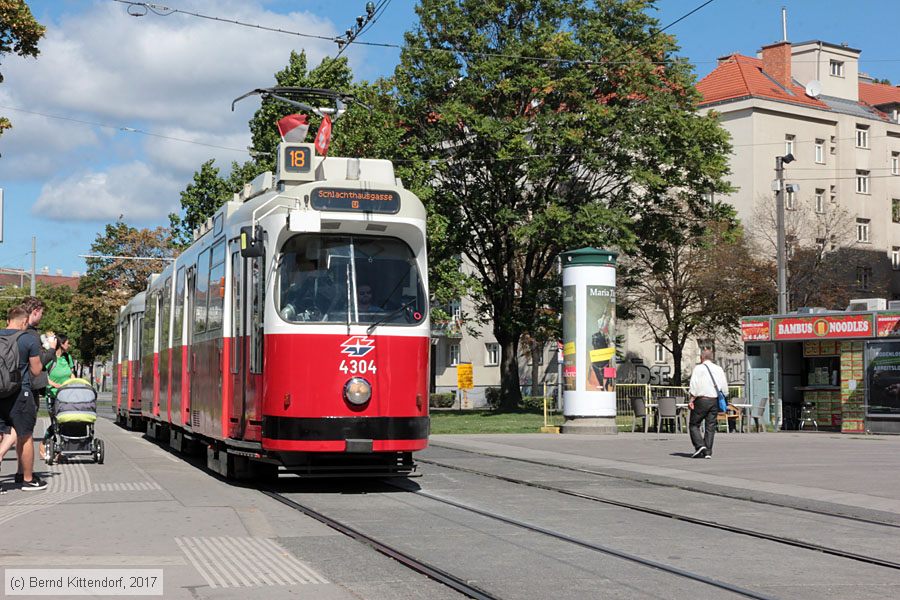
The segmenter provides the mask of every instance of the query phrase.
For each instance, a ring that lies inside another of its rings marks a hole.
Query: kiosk
[[[764,419],[778,429],[839,431],[847,433],[900,433],[900,311],[865,311],[847,312],[815,310],[788,314],[745,317],[741,319],[742,338],[745,346],[746,396],[756,412],[761,404],[765,406]]]

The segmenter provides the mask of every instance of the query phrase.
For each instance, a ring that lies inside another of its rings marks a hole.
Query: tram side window
[[[208,284],[210,269],[210,251],[208,249],[201,253],[198,260],[195,289],[194,304],[194,319],[193,330],[196,335],[206,331],[208,317],[207,312]]]
[[[231,308],[232,323],[231,324],[231,334],[234,339],[231,348],[231,369],[232,373],[236,373],[240,372],[242,366],[243,330],[242,293],[241,286],[242,277],[241,272],[242,258],[239,251],[235,251],[232,255],[232,262],[231,283],[232,287]]]
[[[142,358],[152,356],[154,349],[154,345],[156,317],[156,304],[157,294],[153,293],[146,298],[146,307],[144,317],[142,320],[141,343],[141,351],[140,355]]]
[[[181,267],[178,271],[176,281],[174,306],[173,341],[173,346],[179,346],[183,345],[184,300],[185,278],[185,268]]]
[[[136,378],[140,377],[142,362],[140,359],[141,343],[141,334],[143,321],[142,314],[140,316],[136,314],[132,317],[131,334],[131,359],[137,361],[137,368],[132,376]]]
[[[169,347],[170,316],[171,298],[171,278],[167,278],[163,288],[162,296],[160,300],[160,319],[161,325],[160,329],[161,333],[159,346],[160,350]]]
[[[223,239],[213,247],[211,257],[211,267],[209,273],[207,320],[206,331],[221,330],[223,323],[225,284],[225,244]]]
[[[265,279],[263,275],[265,263],[265,256],[250,259],[250,291],[249,306],[251,311],[249,328],[250,342],[250,373],[262,373],[263,367],[264,343],[263,328],[265,289]]]

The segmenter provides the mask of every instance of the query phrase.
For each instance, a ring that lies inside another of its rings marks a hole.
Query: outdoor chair
[[[659,439],[659,434],[661,423],[666,420],[670,420],[674,422],[676,432],[680,432],[681,428],[677,410],[677,399],[674,397],[659,397],[657,400],[657,439]]]
[[[803,402],[798,430],[802,431],[806,423],[811,422],[813,425],[816,431],[818,431],[818,427],[815,416],[816,408],[816,404],[811,402]]]
[[[752,406],[751,411],[751,419],[757,432],[761,431],[766,432],[766,426],[764,420],[765,411],[768,403],[768,399],[764,398],[757,404]]]
[[[632,433],[634,433],[637,419],[642,417],[643,421],[643,429],[644,433],[648,433],[648,415],[644,399],[640,397],[633,397],[631,400],[633,414],[632,427]]]
[[[720,423],[724,423],[726,433],[732,433],[732,421],[734,421],[734,432],[743,432],[743,410],[737,408],[730,404],[725,412],[718,412],[717,417],[717,428]]]

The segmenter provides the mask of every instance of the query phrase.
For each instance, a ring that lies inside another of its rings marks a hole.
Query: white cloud
[[[285,67],[291,50],[306,50],[311,67],[337,50],[332,42],[264,31],[182,15],[130,17],[121,3],[99,2],[72,5],[79,13],[64,14],[55,22],[45,22],[48,28],[37,59],[6,56],[2,67],[6,80],[0,88],[0,113],[13,119],[14,129],[0,137],[0,180],[56,180],[85,185],[91,172],[96,183],[108,168],[106,181],[115,181],[113,165],[141,160],[164,181],[179,181],[176,190],[183,189],[192,173],[209,157],[226,170],[232,160],[247,160],[246,154],[121,130],[127,128],[219,146],[244,149],[249,145],[248,122],[260,101],[250,97],[231,111],[232,100],[252,89],[274,85],[273,73]],[[327,36],[337,33],[333,23],[310,13],[298,12],[282,15],[266,10],[259,2],[206,0],[185,2],[177,8],[272,27]],[[111,126],[103,127],[3,109],[2,105]],[[55,205],[54,184],[49,185],[39,199],[43,211]],[[137,209],[140,214],[152,214],[151,210]],[[169,204],[178,198],[160,199]],[[92,201],[97,210],[104,208]]]
[[[91,171],[80,172],[63,179],[51,181],[45,185],[32,209],[34,215],[52,220],[69,221],[111,221],[123,216],[128,222],[144,222],[161,220],[170,212],[178,210],[178,192],[182,188],[181,182],[163,176],[144,163],[133,162],[114,166],[103,172]]]
[[[195,130],[188,130],[180,128],[164,128],[156,132],[167,137],[148,137],[144,142],[144,151],[147,159],[159,168],[172,171],[183,176],[190,176],[199,169],[202,163],[211,158],[216,159],[216,163],[220,168],[227,167],[234,161],[241,163],[249,158],[246,148],[250,145],[251,139],[249,132],[237,132],[226,135],[214,135]],[[205,144],[188,144],[170,139],[201,141]]]

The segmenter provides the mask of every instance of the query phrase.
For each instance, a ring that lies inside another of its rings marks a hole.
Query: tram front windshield
[[[301,234],[290,238],[283,247],[278,268],[278,312],[284,320],[294,323],[325,322],[329,323],[415,325],[425,318],[427,300],[415,258],[409,246],[399,239],[369,236]]]

